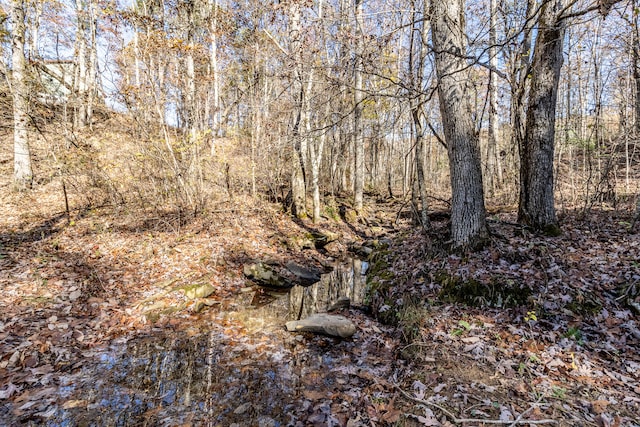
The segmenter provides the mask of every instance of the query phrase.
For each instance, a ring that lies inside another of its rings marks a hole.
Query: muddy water
[[[354,305],[363,306],[366,263],[355,260],[323,277],[320,283],[308,288],[296,287],[286,294],[271,294],[258,290],[242,294],[237,302],[237,310],[208,313],[203,325],[181,332],[159,331],[151,336],[113,342],[109,348],[95,351],[84,366],[62,380],[58,410],[45,424],[54,426],[97,425],[129,426],[134,425],[235,425],[245,426],[344,425],[347,420],[364,420],[355,411],[365,397],[366,378],[390,375],[389,364],[372,356],[363,343],[363,333],[359,332],[350,340],[298,335],[285,332],[282,326],[286,320],[299,318],[318,311],[324,311],[340,297],[349,297]]]

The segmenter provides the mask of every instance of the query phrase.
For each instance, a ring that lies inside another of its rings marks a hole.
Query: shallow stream
[[[354,416],[353,408],[368,397],[363,391],[372,376],[388,376],[391,368],[363,344],[364,334],[362,329],[350,340],[288,333],[283,328],[285,321],[324,311],[341,297],[349,297],[354,306],[364,306],[366,262],[354,260],[323,276],[321,282],[309,287],[294,287],[290,292],[277,294],[258,288],[241,294],[233,311],[203,313],[203,323],[182,331],[158,330],[148,336],[112,342],[109,348],[96,350],[87,356],[90,361],[62,378],[58,408],[46,424],[51,426],[100,425],[126,426],[135,425],[250,425],[269,426],[300,425],[342,425]],[[365,317],[355,309],[350,315]]]

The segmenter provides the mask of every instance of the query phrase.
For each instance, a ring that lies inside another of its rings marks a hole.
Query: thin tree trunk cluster
[[[243,185],[254,197],[264,192],[290,201],[291,214],[318,222],[331,213],[334,198],[344,198],[356,215],[366,215],[367,195],[410,198],[418,222],[430,232],[429,201],[434,195],[451,200],[451,240],[454,248],[476,248],[488,239],[485,196],[493,202],[510,203],[517,193],[519,222],[552,235],[560,232],[555,203],[567,188],[590,206],[606,192],[615,193],[616,163],[612,158],[624,145],[626,192],[633,192],[636,140],[640,134],[640,67],[637,17],[617,13],[615,1],[584,5],[562,0],[488,0],[486,6],[471,0],[398,0],[391,9],[380,0],[287,0],[271,6],[252,1],[239,4],[222,0],[198,0],[188,3],[145,0],[112,11],[94,0],[62,5],[74,27],[64,47],[74,55],[73,85],[69,105],[74,109],[73,130],[90,126],[100,87],[98,59],[117,76],[108,86],[115,92],[118,105],[135,119],[141,150],[168,171],[159,193],[172,194],[174,186],[182,188],[181,200],[197,204],[206,198],[198,191],[217,182],[231,195],[233,185]],[[28,56],[37,61],[51,58],[54,43],[43,27],[50,28],[52,12],[46,2],[28,6],[14,1],[11,11],[12,64],[5,64],[13,97],[16,182],[30,182],[28,133],[30,100]],[[619,134],[627,133],[623,142],[608,128],[613,103],[620,117]],[[630,29],[627,36],[616,36],[603,21],[605,15]],[[612,85],[632,96],[614,98]],[[562,71],[565,56],[577,69]],[[611,50],[626,55],[626,60],[615,62]],[[558,100],[565,106],[556,122]],[[102,54],[96,47],[101,44],[111,50]],[[562,130],[562,141],[557,142],[556,131]],[[573,38],[564,40],[568,28]],[[594,19],[577,21],[583,15]]]

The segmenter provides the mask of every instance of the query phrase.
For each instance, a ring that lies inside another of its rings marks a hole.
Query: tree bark
[[[454,248],[471,248],[481,246],[488,236],[482,179],[479,140],[472,118],[472,91],[468,84],[471,80],[469,66],[463,57],[466,53],[466,37],[462,18],[464,14],[464,0],[432,1],[431,8],[432,40],[435,53],[435,63],[438,80],[438,93],[445,138],[447,143],[451,177],[452,199],[451,231]]]
[[[209,6],[212,11],[212,17],[210,25],[211,40],[210,51],[210,57],[211,87],[213,99],[212,118],[212,136],[213,140],[211,146],[211,155],[215,154],[216,140],[220,135],[221,125],[220,82],[220,76],[218,64],[218,41],[219,9],[218,0],[209,0]]]
[[[511,136],[511,147],[520,147],[523,143],[525,131],[525,96],[528,85],[528,77],[530,69],[533,27],[535,22],[536,0],[527,0],[525,16],[523,22],[522,38],[519,44],[519,48],[513,51],[509,62],[512,64],[510,76],[511,86],[510,121],[512,133]]]
[[[362,212],[363,206],[364,178],[365,174],[364,159],[365,155],[364,150],[364,140],[362,124],[363,96],[363,72],[362,74],[363,60],[362,58],[364,46],[362,37],[363,17],[362,4],[364,0],[355,0],[355,18],[356,16],[355,28],[356,48],[354,100],[354,208],[358,213]]]
[[[635,93],[634,114],[634,129],[636,135],[640,135],[640,32],[638,24],[638,18],[634,17],[633,21],[632,36],[632,67]]]
[[[13,71],[12,75],[14,134],[14,182],[17,188],[25,189],[31,186],[33,177],[28,136],[28,88],[26,82],[26,63],[24,50],[25,44],[25,6],[23,1],[16,0],[12,2],[11,10],[12,32],[12,57]]]
[[[498,153],[498,105],[497,76],[494,72],[490,72],[489,77],[489,114],[487,152],[487,169],[486,177],[488,181],[487,186],[490,194],[493,195],[498,184],[502,182],[502,170]],[[490,0],[489,56],[490,65],[492,69],[498,69],[497,40],[497,0]]]
[[[89,49],[89,58],[87,82],[87,86],[88,92],[86,102],[85,124],[92,126],[94,106],[96,102],[98,83],[98,65],[97,48],[98,6],[95,2],[91,1],[89,4],[89,28],[91,45]]]
[[[88,124],[87,109],[88,87],[88,61],[87,24],[88,6],[84,0],[75,0],[77,26],[76,30],[75,53],[77,60],[75,77],[76,79],[75,84],[76,96],[77,98],[75,112],[76,110],[75,123],[75,127],[84,127]]]
[[[554,235],[560,232],[555,212],[553,169],[556,105],[560,72],[563,62],[563,43],[565,31],[565,21],[557,18],[563,7],[562,0],[555,0],[545,3],[541,6],[531,74],[531,82],[526,119],[525,135],[520,148],[520,188],[519,221],[541,231]]]
[[[195,41],[196,23],[196,4],[193,2],[186,2],[187,12],[186,34],[187,42],[187,51],[185,55],[186,99],[186,110],[185,115],[187,119],[186,128],[191,142],[195,142],[199,129],[199,125],[196,92],[195,60],[194,55],[196,45]]]
[[[29,57],[32,59],[36,59],[40,58],[39,49],[40,51],[40,28],[42,15],[43,11],[44,3],[45,2],[37,1],[32,4],[33,10],[33,14],[30,25],[31,41],[29,49]]]
[[[299,218],[307,217],[306,206],[306,198],[305,165],[306,144],[303,140],[301,133],[303,101],[302,53],[301,14],[301,6],[299,0],[290,0],[289,11],[289,20],[290,55],[292,56],[293,68],[293,79],[292,92],[294,105],[293,118],[293,132],[292,167],[291,181],[292,201],[292,214]]]
[[[418,190],[420,200],[420,220],[423,228],[427,231],[431,230],[431,226],[428,211],[426,184],[425,171],[424,173],[425,153],[424,146],[425,142],[424,135],[424,128],[422,120],[423,108],[425,101],[425,97],[423,93],[425,50],[423,46],[427,36],[427,26],[424,19],[417,20],[417,15],[414,11],[413,20],[415,23],[410,40],[409,64],[411,72],[412,88],[416,93],[412,96],[411,107],[411,114],[413,121],[415,133],[415,137],[416,157],[415,155]],[[426,18],[428,11],[427,0],[423,5],[423,11],[422,18]],[[418,9],[415,3],[413,9]]]

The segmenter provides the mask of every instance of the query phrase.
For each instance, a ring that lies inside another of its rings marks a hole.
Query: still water
[[[230,310],[205,312],[199,328],[180,331],[159,330],[148,336],[114,341],[108,348],[96,350],[83,367],[61,379],[58,411],[45,424],[52,426],[109,426],[244,425],[273,426],[304,425],[310,421],[324,425],[338,425],[341,419],[335,411],[348,410],[358,396],[353,388],[359,380],[353,373],[384,368],[367,365],[366,356],[359,350],[360,359],[352,357],[360,334],[349,340],[304,336],[285,332],[283,326],[286,321],[325,311],[341,297],[348,297],[354,307],[364,307],[366,262],[351,260],[323,276],[319,283],[308,287],[296,286],[286,293],[277,293],[257,287],[240,295]]]

